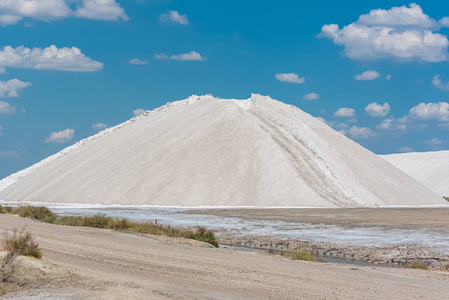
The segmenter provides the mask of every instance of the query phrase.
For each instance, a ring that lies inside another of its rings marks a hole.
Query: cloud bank
[[[303,77],[299,77],[298,74],[291,72],[293,73],[281,73],[275,74],[275,78],[280,81],[285,82],[293,83],[298,84],[302,84],[305,82],[305,78]]]
[[[68,17],[72,17],[111,21],[117,21],[120,19],[129,20],[122,7],[114,0],[0,0],[0,26],[6,26],[13,25],[25,18],[30,18],[46,22],[63,19]],[[70,4],[73,4],[73,10]]]
[[[318,100],[319,98],[319,94],[312,92],[313,93],[309,93],[303,96],[303,99],[306,100]]]
[[[105,129],[110,127],[109,125],[102,123],[98,123],[93,125],[92,124],[92,128],[96,130],[101,131]]]
[[[339,108],[334,114],[335,117],[351,117],[355,116],[355,110],[351,108]]]
[[[445,102],[441,102],[437,103],[420,103],[410,109],[409,113],[409,117],[413,119],[419,120],[432,121],[445,122],[449,121],[449,103]]]
[[[45,139],[45,143],[65,143],[69,141],[73,138],[75,131],[74,129],[65,129],[65,130],[51,133],[50,137],[49,137]]]
[[[135,118],[136,117],[141,116],[144,112],[145,114],[145,110],[140,108],[139,109],[133,110],[133,114]]]
[[[46,48],[34,48],[32,49],[22,46],[15,48],[7,46],[0,50],[0,72],[5,73],[5,67],[44,70],[53,70],[77,72],[98,71],[103,69],[103,63],[91,59],[83,54],[79,48],[75,47],[67,48],[68,47],[58,48],[54,45]]]
[[[17,79],[11,79],[13,80],[5,81],[6,82],[0,81],[0,97],[18,97],[18,92],[22,89],[28,86],[32,86],[30,82],[23,82]]]
[[[128,62],[131,64],[140,65],[144,65],[148,64],[148,61],[137,59],[139,58],[136,58],[132,59]]]
[[[15,114],[16,112],[16,108],[8,103],[1,101],[0,102],[0,114]]]
[[[449,91],[449,82],[447,82],[443,84],[442,80],[440,79],[440,75],[438,74],[433,77],[432,84],[440,89]]]
[[[188,19],[186,14],[182,15],[177,11],[169,11],[168,13],[160,15],[160,20],[163,22],[168,23],[166,22],[178,23],[182,25],[189,25]]]
[[[375,117],[383,117],[387,115],[390,111],[391,107],[390,106],[387,102],[382,105],[376,103],[376,102],[368,104],[365,108],[365,112],[366,111],[368,115]]]
[[[379,77],[380,77],[380,75],[377,71],[373,70],[369,70],[355,76],[356,80],[360,81],[369,80],[373,80]]]
[[[390,58],[402,60],[417,60],[425,62],[436,62],[447,61],[449,57],[448,52],[449,41],[445,35],[432,32],[440,29],[440,26],[449,26],[449,18],[445,17],[438,22],[425,14],[420,6],[416,4],[411,4],[408,6],[394,7],[389,10],[379,9],[371,10],[369,14],[361,15],[357,21],[341,28],[336,24],[328,24],[323,26],[319,36],[331,39],[336,45],[340,45],[344,47],[344,54],[354,60],[368,60]]]
[[[167,55],[163,53],[159,54],[155,54],[154,57],[156,59],[166,59],[182,61],[202,61],[206,59],[205,57],[204,57],[199,53],[195,51],[191,51],[191,52],[183,54],[174,55],[168,56]]]

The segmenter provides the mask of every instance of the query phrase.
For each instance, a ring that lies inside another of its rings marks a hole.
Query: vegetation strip
[[[34,207],[30,206],[23,206],[15,208],[0,206],[0,213],[4,213],[17,214],[21,217],[25,217],[53,224],[71,226],[76,226],[109,229],[126,232],[169,236],[170,237],[180,237],[189,239],[193,239],[211,244],[215,247],[219,247],[218,243],[213,232],[204,227],[200,226],[195,230],[182,229],[168,225],[156,225],[152,222],[137,222],[131,221],[126,218],[116,218],[108,217],[103,214],[99,214],[92,216],[59,216],[46,207],[38,206]]]

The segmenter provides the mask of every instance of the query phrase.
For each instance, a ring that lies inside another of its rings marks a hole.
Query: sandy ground
[[[315,209],[300,208],[276,209],[269,209],[269,214],[266,209],[225,209],[193,210],[185,213],[213,215],[223,217],[231,217],[249,219],[278,221],[300,223],[321,224],[357,227],[366,226],[377,226],[415,229],[413,228],[431,227],[436,228],[449,227],[449,207],[435,207],[431,208],[358,208],[336,209],[327,209],[323,208]]]
[[[158,238],[128,234],[106,230],[60,226],[43,223],[8,215],[0,215],[0,237],[7,230],[17,227],[26,226],[33,234],[43,250],[45,263],[54,264],[64,268],[72,274],[67,279],[54,284],[49,283],[11,295],[12,299],[214,299],[414,299],[444,299],[449,293],[449,273],[430,271],[373,267],[356,267],[348,265],[294,261],[262,253],[224,248],[199,247],[199,243],[183,244],[178,239]]]

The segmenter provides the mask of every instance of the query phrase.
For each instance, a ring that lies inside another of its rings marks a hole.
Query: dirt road
[[[57,285],[28,293],[46,298],[95,299],[293,299],[443,299],[449,295],[449,273],[419,270],[365,267],[294,261],[261,253],[222,248],[199,247],[199,243],[185,244],[178,239],[156,238],[149,236],[140,236],[106,230],[60,226],[37,222],[9,215],[0,215],[0,238],[6,230],[26,225],[36,238],[44,252],[44,260],[60,265],[74,272],[79,279],[71,279],[64,285]]]

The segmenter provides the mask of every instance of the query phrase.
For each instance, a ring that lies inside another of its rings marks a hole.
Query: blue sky
[[[132,117],[135,109],[154,109],[170,101],[183,99],[193,94],[210,94],[224,98],[249,98],[251,93],[263,94],[296,106],[317,117],[377,154],[449,149],[449,74],[448,67],[449,3],[445,1],[408,2],[398,1],[317,1],[313,3],[294,1],[242,1],[88,0],[20,0],[11,2],[0,0],[0,30],[2,34],[0,51],[0,109],[0,178],[24,168],[98,131],[102,124],[113,126]]]

